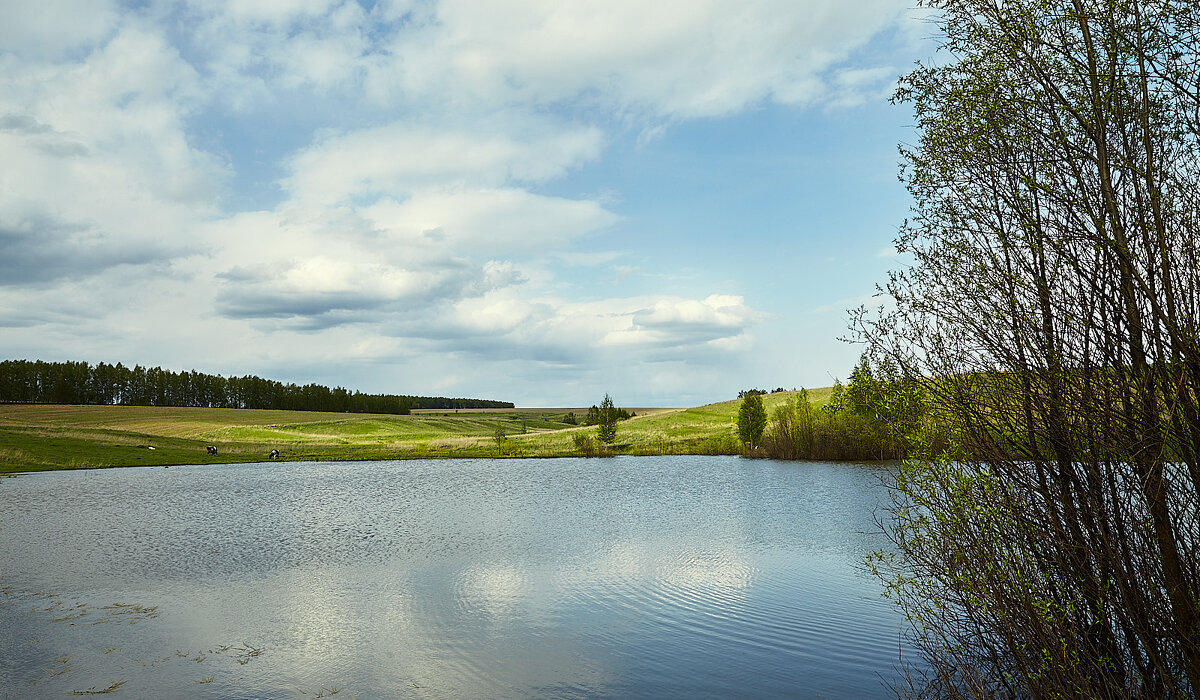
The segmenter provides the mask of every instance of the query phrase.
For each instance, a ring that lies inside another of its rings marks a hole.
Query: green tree
[[[498,455],[503,455],[503,443],[506,437],[506,431],[503,423],[497,421],[493,434],[493,436],[497,443]]]
[[[911,616],[933,695],[949,697],[1193,697],[1200,688],[1200,441],[1200,191],[1200,5],[1191,0],[930,0],[943,49],[953,60],[918,67],[902,79],[896,98],[913,106],[918,138],[903,150],[903,178],[914,201],[913,215],[896,242],[913,264],[892,274],[885,290],[895,304],[879,315],[859,314],[856,324],[874,354],[891,358],[903,376],[922,382],[934,406],[949,419],[964,457],[951,459],[930,451],[905,465],[896,478],[891,529],[897,555],[887,572],[895,598]]]
[[[752,450],[760,444],[767,422],[767,415],[760,393],[746,393],[738,410],[737,418],[738,436],[742,443],[749,445]]]
[[[610,396],[606,393],[603,400],[598,408],[597,415],[597,434],[600,441],[609,445],[613,444],[616,440],[618,413]]]

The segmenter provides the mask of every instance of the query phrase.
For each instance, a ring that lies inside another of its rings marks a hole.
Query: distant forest
[[[254,376],[226,377],[190,371],[179,373],[157,367],[149,368],[81,362],[52,363],[39,361],[7,360],[0,363],[0,403],[25,403],[238,408],[394,414],[405,415],[416,409],[514,408],[514,403],[479,399],[370,394],[312,384],[287,384]]]

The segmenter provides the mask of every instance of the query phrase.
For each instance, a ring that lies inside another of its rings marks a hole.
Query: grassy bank
[[[287,460],[342,460],[470,457],[549,457],[578,455],[577,434],[595,439],[596,428],[566,425],[561,421],[569,411],[582,418],[586,408],[421,411],[409,416],[262,410],[112,406],[0,405],[0,473],[34,470],[264,461],[274,448]],[[632,409],[639,415],[618,425],[617,441],[609,453],[638,455],[738,453],[734,419],[740,402],[736,400],[685,409]],[[768,410],[784,401],[790,392],[764,397]],[[495,436],[498,424],[506,434],[499,452]],[[828,395],[827,389],[809,393],[818,403]],[[207,454],[209,444],[218,448],[216,456]]]

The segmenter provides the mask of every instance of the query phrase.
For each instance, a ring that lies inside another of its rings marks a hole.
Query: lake
[[[673,456],[601,459],[396,461],[353,463],[276,463],[38,473],[0,481],[0,699],[113,691],[108,697],[234,698],[731,697],[887,698],[883,681],[894,678],[902,621],[861,564],[866,553],[886,545],[872,517],[886,500],[880,466]]]

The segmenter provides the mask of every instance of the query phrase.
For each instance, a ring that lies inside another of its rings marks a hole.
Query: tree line
[[[514,403],[480,399],[371,394],[313,384],[284,383],[251,375],[226,377],[191,371],[176,372],[158,367],[127,367],[122,364],[7,360],[0,363],[0,402],[95,405],[122,405],[266,409],[389,414],[407,415],[414,409],[514,408]]]
[[[743,401],[737,416],[737,431],[746,455],[780,459],[826,460],[899,460],[914,454],[919,445],[932,441],[938,449],[947,449],[953,429],[949,416],[934,403],[925,383],[911,376],[904,376],[896,364],[887,359],[873,363],[865,353],[845,384],[836,379],[829,399],[822,406],[813,405],[806,389],[801,389],[767,415],[761,397],[765,392],[750,390],[741,393]]]

